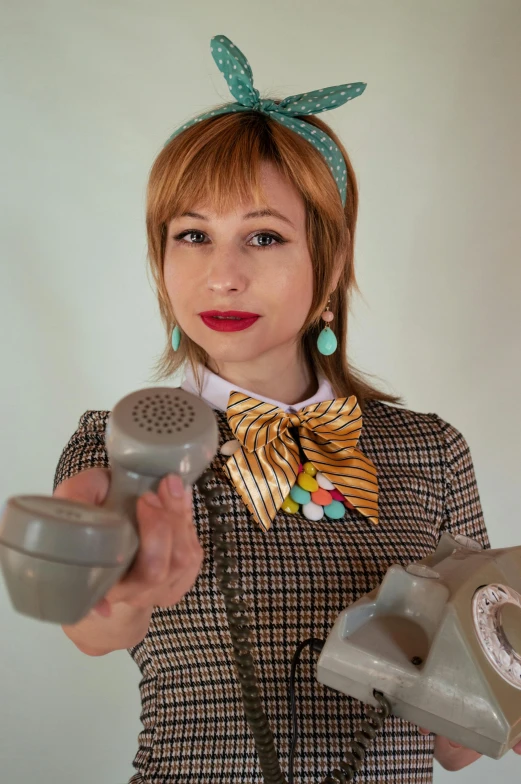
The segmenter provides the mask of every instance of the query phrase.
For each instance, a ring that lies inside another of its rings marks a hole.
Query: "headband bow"
[[[294,413],[286,413],[277,406],[255,399],[237,391],[231,391],[226,412],[229,424],[241,446],[227,461],[223,468],[257,522],[267,531],[272,521],[295,482],[299,464],[299,447],[287,428],[297,426],[301,447],[309,460],[361,514],[378,524],[378,488],[377,471],[373,463],[356,447],[362,428],[362,413],[355,396],[311,404]]]
[[[344,207],[346,202],[347,171],[342,153],[333,140],[321,130],[298,118],[298,116],[315,114],[335,108],[361,95],[365,91],[366,83],[360,82],[340,85],[290,96],[277,103],[268,99],[261,99],[258,90],[254,87],[251,67],[242,52],[225,35],[216,35],[211,40],[211,52],[215,62],[225,78],[229,89],[236,101],[200,115],[189,121],[170,136],[165,145],[185,129],[198,122],[209,117],[232,112],[255,110],[264,113],[293,130],[312,144],[323,156],[336,182]]]

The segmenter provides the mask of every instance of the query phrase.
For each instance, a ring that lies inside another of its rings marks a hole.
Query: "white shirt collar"
[[[184,390],[200,397],[213,407],[222,411],[226,411],[231,391],[237,391],[242,392],[251,397],[277,406],[287,413],[293,413],[308,405],[336,398],[333,389],[328,379],[323,376],[318,376],[319,386],[317,392],[309,398],[293,405],[288,405],[277,400],[262,396],[234,384],[217,375],[207,368],[200,366],[203,376],[202,393],[199,395],[190,363],[187,361],[185,367],[185,377],[180,386]]]

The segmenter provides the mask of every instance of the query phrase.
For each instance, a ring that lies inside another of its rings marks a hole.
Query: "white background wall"
[[[470,443],[493,547],[521,544],[519,478],[521,470],[520,373],[521,3],[517,0],[366,1],[338,0],[181,2],[177,0],[0,0],[1,105],[0,426],[0,500],[17,493],[50,493],[59,454],[85,409],[110,409],[121,396],[150,382],[151,367],[164,339],[145,265],[144,196],[148,170],[168,135],[191,116],[231,97],[210,55],[210,37],[223,32],[243,50],[252,65],[257,89],[281,96],[357,80],[369,82],[362,99],[323,116],[344,139],[360,181],[361,204],[357,250],[358,277],[364,296],[357,300],[351,323],[351,357],[363,370],[378,375],[416,411],[437,412],[461,430]],[[130,777],[140,724],[139,671],[125,651],[94,659],[81,655],[57,627],[16,615],[0,581],[0,768],[2,781],[23,784],[121,784]],[[519,781],[521,759],[512,753],[497,762],[486,759],[457,774],[436,770],[436,782]]]

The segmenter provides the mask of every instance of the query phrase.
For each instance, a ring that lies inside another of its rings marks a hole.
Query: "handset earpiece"
[[[214,412],[203,400],[179,388],[152,387],[136,391],[121,399],[110,413],[105,438],[111,473],[110,487],[104,504],[100,506],[40,495],[18,495],[7,499],[0,516],[0,564],[13,607],[22,614],[61,625],[74,625],[85,616],[132,565],[139,546],[136,513],[137,499],[148,490],[155,491],[164,475],[174,472],[180,476],[185,486],[194,484],[215,456],[218,445],[218,427]]]

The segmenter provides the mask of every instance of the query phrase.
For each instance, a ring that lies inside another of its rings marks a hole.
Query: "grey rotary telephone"
[[[391,566],[380,586],[348,607],[337,620],[321,649],[317,669],[318,682],[372,705],[387,704],[391,713],[493,758],[499,758],[521,739],[521,547],[485,550],[474,540],[443,534],[434,554],[407,567]],[[245,628],[237,630],[237,608],[247,611],[230,581],[237,573],[224,575],[233,558],[225,562],[226,534],[233,535],[232,525],[218,521],[227,506],[215,503],[220,488],[206,489],[216,475],[207,469],[218,449],[218,425],[212,409],[203,401],[179,388],[153,387],[137,391],[121,399],[109,415],[106,432],[106,446],[111,468],[111,484],[105,503],[100,507],[44,496],[20,495],[7,499],[0,517],[0,563],[12,605],[19,613],[62,625],[78,623],[131,567],[139,545],[135,512],[137,498],[148,489],[155,490],[165,473],[179,473],[185,485],[197,484],[206,501],[220,570],[219,584],[224,594],[247,715],[259,752],[266,782],[283,782],[266,719],[260,720],[243,690],[256,684]]]

